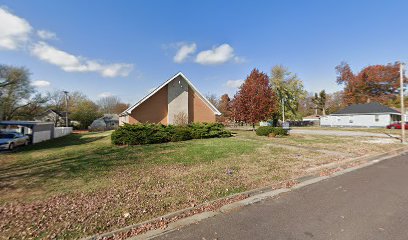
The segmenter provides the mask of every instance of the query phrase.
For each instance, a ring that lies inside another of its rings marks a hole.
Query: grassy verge
[[[312,126],[310,127],[294,127],[291,129],[298,129],[303,130],[301,129],[308,130],[315,130],[313,129],[320,130],[327,130],[346,131],[354,131],[365,132],[380,133],[396,135],[401,135],[401,129],[396,129],[376,128],[350,128],[330,127],[320,127]]]
[[[325,136],[309,136],[295,135],[283,138],[269,138],[256,136],[252,131],[240,131],[234,137],[223,139],[209,139],[141,146],[119,147],[110,144],[110,133],[97,133],[75,134],[25,148],[13,153],[0,153],[0,230],[5,238],[76,238],[108,231],[131,224],[137,223],[173,211],[192,206],[221,197],[286,180],[304,173],[305,169],[326,163],[370,153],[383,152],[399,146],[398,144],[364,144],[365,138],[344,138]]]

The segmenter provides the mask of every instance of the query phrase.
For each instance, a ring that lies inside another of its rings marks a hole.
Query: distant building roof
[[[330,115],[341,115],[360,114],[372,114],[381,113],[400,114],[400,112],[394,109],[381,104],[380,103],[372,102],[373,103],[359,104],[354,104],[332,114]]]

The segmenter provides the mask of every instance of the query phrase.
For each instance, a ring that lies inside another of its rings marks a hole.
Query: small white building
[[[401,117],[400,112],[394,109],[378,103],[368,103],[366,104],[357,104],[351,105],[339,111],[329,115],[320,118],[320,125],[323,127],[379,127],[377,128],[385,127],[393,122],[400,121]]]

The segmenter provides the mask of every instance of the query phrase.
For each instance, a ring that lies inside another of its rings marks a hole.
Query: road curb
[[[215,202],[230,199],[239,196],[249,196],[244,199],[226,204],[213,211],[205,211],[170,222],[165,229],[161,228],[150,230],[144,233],[128,238],[130,240],[147,239],[151,239],[176,230],[180,228],[220,214],[224,214],[252,204],[260,202],[266,199],[304,187],[313,184],[357,170],[400,155],[404,155],[408,153],[408,147],[403,147],[385,153],[369,156],[363,156],[340,162],[336,164],[330,163],[315,169],[315,173],[265,187],[255,189],[235,194],[208,202],[197,206],[184,209],[161,216],[147,221],[132,225],[106,233],[85,238],[82,240],[92,240],[107,239],[111,238],[117,234],[127,232],[145,225],[156,223],[165,219],[169,220],[176,217],[210,205]],[[337,170],[326,176],[322,176],[316,171],[323,170],[331,170],[335,169]],[[350,166],[350,163],[358,163],[358,166]],[[287,185],[290,181],[294,185]]]

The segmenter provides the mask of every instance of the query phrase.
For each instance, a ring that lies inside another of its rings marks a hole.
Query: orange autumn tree
[[[232,104],[232,113],[235,120],[241,122],[250,123],[254,128],[256,123],[260,121],[264,121],[270,118],[275,111],[276,101],[276,97],[269,83],[269,77],[264,73],[255,68],[247,78],[241,86],[239,90],[234,97]]]
[[[343,95],[343,102],[348,105],[357,103],[378,102],[384,104],[386,104],[396,99],[399,91],[399,63],[397,62],[385,65],[373,65],[363,68],[358,74],[354,74],[348,64],[343,62],[336,67],[337,77],[337,83],[344,86]]]

